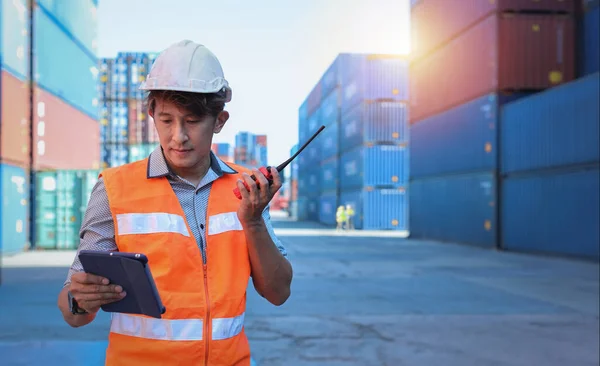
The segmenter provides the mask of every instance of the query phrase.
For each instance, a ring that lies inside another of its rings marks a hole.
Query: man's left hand
[[[268,181],[264,175],[257,169],[253,169],[252,172],[257,179],[255,183],[247,173],[242,173],[242,178],[248,186],[249,190],[244,186],[242,180],[237,180],[237,186],[240,191],[242,198],[237,214],[239,219],[243,226],[249,226],[263,223],[262,214],[265,209],[275,194],[281,187],[282,185],[279,173],[275,167],[270,167],[271,173],[273,180],[273,184],[269,186]]]

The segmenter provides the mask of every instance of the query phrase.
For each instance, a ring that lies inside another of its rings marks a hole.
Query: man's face
[[[213,133],[219,133],[229,116],[227,111],[222,112],[216,117],[208,116],[200,118],[183,109],[178,108],[175,104],[167,101],[156,100],[153,116],[159,137],[160,143],[163,149],[165,157],[172,168],[188,170],[201,166],[210,153],[212,141]]]

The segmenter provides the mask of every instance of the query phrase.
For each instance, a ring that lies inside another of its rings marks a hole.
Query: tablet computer
[[[143,254],[139,253],[115,252],[81,250],[78,256],[85,272],[107,278],[111,284],[121,285],[127,294],[123,299],[101,306],[102,310],[106,312],[111,312],[135,314],[141,314],[160,319],[167,309],[163,305],[150,270],[147,257]]]

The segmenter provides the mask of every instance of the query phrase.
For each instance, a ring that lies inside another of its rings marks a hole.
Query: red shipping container
[[[0,160],[10,164],[22,166],[28,166],[30,161],[30,131],[29,116],[30,112],[29,107],[29,86],[27,82],[22,81],[3,69],[1,75],[1,97],[0,148]]]
[[[448,45],[416,63],[411,64],[410,93],[410,117],[411,123],[441,112],[491,92],[502,91],[536,91],[546,89],[573,80],[575,76],[575,57],[574,18],[566,15],[498,15],[494,14],[482,21],[460,37],[452,41]]]
[[[148,137],[149,129],[147,125],[149,123],[145,103],[141,100],[131,99],[128,103],[129,112],[128,115],[128,128],[129,144],[142,144],[148,142]]]
[[[420,57],[424,56],[440,46],[455,38],[479,21],[493,13],[511,12],[521,12],[525,11],[534,12],[574,13],[577,8],[576,0],[438,0],[420,0],[411,10],[411,31],[412,43],[411,58],[416,61]]]
[[[256,144],[260,146],[267,147],[267,135],[256,135]]]
[[[36,87],[34,113],[34,166],[34,170],[55,169],[98,169],[100,158],[100,131],[98,122],[87,115],[72,107],[56,96]]]

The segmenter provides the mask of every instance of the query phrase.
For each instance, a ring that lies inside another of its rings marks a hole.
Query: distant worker
[[[282,185],[279,173],[272,168],[273,182],[271,186],[260,171],[253,169],[257,182],[250,178],[250,169],[224,162],[211,152],[213,134],[220,133],[229,117],[224,105],[231,100],[231,91],[219,61],[205,46],[188,41],[182,41],[171,46],[159,55],[140,89],[149,91],[148,100],[149,115],[153,117],[161,144],[144,160],[105,170],[93,190],[81,229],[79,250],[141,252],[147,256],[160,295],[166,308],[163,318],[157,319],[132,314],[112,313],[105,365],[196,365],[249,366],[251,362],[249,343],[244,330],[247,285],[250,276],[258,293],[277,307],[289,298],[293,271],[281,242],[274,234],[267,205]],[[85,326],[94,320],[102,305],[117,301],[127,296],[121,285],[84,272],[77,256],[69,271],[65,285],[58,297],[58,305],[66,322],[73,327]],[[242,196],[240,201],[232,192],[237,186]]]
[[[342,230],[344,227],[345,222],[346,224],[346,214],[345,209],[343,205],[342,205],[340,206],[339,206],[336,212],[336,219],[337,225],[336,230]]]
[[[349,203],[347,206],[346,204],[346,229],[348,230],[352,230],[354,229],[353,216],[356,214]]]

